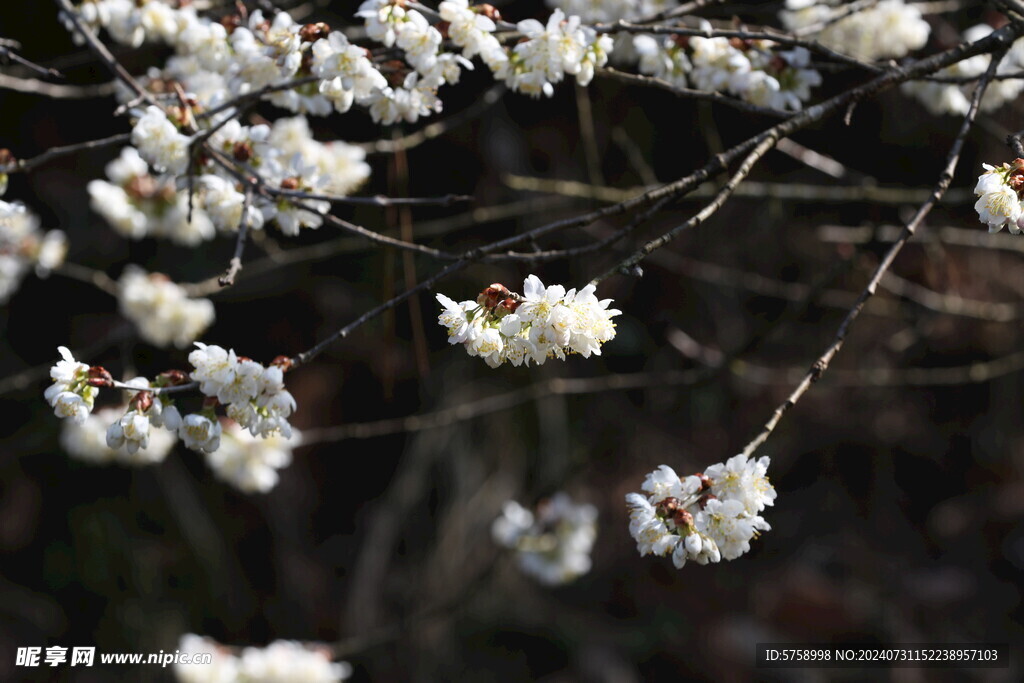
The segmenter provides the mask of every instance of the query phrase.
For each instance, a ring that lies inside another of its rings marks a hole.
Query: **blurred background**
[[[643,274],[613,275],[597,291],[624,311],[602,357],[494,370],[446,343],[433,295],[424,294],[363,326],[286,380],[300,407],[292,419],[307,440],[270,494],[247,496],[214,479],[201,457],[181,446],[153,467],[92,466],[69,458],[58,445],[61,425],[41,397],[58,344],[122,377],[187,367],[187,351],[157,349],[140,341],[110,295],[62,276],[30,277],[0,313],[0,550],[0,677],[4,680],[171,680],[159,667],[14,669],[16,646],[96,646],[98,652],[173,651],[186,631],[233,645],[264,644],[279,638],[335,643],[357,680],[648,680],[671,676],[696,680],[866,680],[866,671],[754,669],[753,644],[788,640],[838,643],[1009,642],[1015,650],[1011,669],[874,671],[872,680],[1019,680],[1024,556],[1024,425],[1018,412],[1023,391],[1024,238],[986,233],[971,205],[981,164],[1011,161],[1004,135],[1021,127],[1021,102],[982,117],[967,141],[952,190],[899,258],[823,380],[786,417],[762,449],[779,499],[763,514],[772,526],[738,561],[675,570],[669,559],[637,556],[623,499],[660,463],[693,473],[742,450],[825,347],[900,226],[936,181],[960,120],[933,117],[916,103],[892,91],[801,133],[757,165],[745,189],[711,219],[642,262]],[[338,215],[371,229],[451,250],[464,250],[620,199],[615,192],[681,177],[773,121],[599,78],[585,94],[564,82],[550,100],[507,94],[485,108],[478,104],[492,82],[480,68],[443,93],[446,117],[473,108],[471,119],[401,154],[370,154],[373,176],[362,194],[474,196],[473,205],[403,210],[338,206]],[[325,227],[290,240],[271,230],[249,245],[237,285],[214,296],[217,320],[202,339],[267,363],[278,354],[295,355],[442,266],[436,262],[374,247]],[[89,208],[85,187],[117,153],[116,148],[65,157],[11,180],[5,201],[20,200],[70,239],[69,260],[117,276],[131,262],[191,283],[223,272],[235,245],[225,236],[197,250],[151,240],[126,242]],[[529,506],[561,489],[600,511],[592,570],[571,585],[549,589],[529,580],[490,539],[490,525],[509,498]],[[1,90],[0,144],[23,158],[63,145],[128,131],[112,97],[58,100]],[[435,288],[456,300],[470,299],[493,281],[516,290],[531,272],[549,284],[582,285],[650,238],[689,218],[709,195],[704,190],[654,217],[625,242],[576,260],[472,266]],[[0,34],[22,41],[24,57],[59,68],[73,85],[110,80],[85,49],[73,45],[46,2],[0,7]],[[312,120],[318,138],[371,143],[383,134],[363,112]],[[625,223],[621,217],[544,238],[543,249],[588,245]],[[933,42],[989,17],[979,8],[932,16]],[[115,51],[136,74],[166,55],[159,47]],[[358,3],[333,2],[308,16],[344,26]],[[866,80],[862,73],[829,74],[819,99]],[[781,2],[744,5],[743,18],[770,23]],[[516,2],[505,17],[547,16],[542,2]],[[419,129],[398,126],[385,139]]]

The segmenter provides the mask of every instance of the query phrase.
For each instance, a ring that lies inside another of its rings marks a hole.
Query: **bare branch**
[[[931,196],[918,210],[911,220],[907,223],[899,240],[892,245],[876,269],[872,277],[839,327],[832,342],[811,366],[802,380],[782,404],[778,406],[760,433],[743,448],[743,455],[750,456],[764,443],[774,430],[785,413],[797,403],[800,399],[828,368],[831,361],[841,348],[852,325],[867,302],[875,293],[880,282],[903,247],[933,208],[941,199],[952,180],[965,139],[972,127],[982,96],[1009,46],[1003,46],[994,54],[988,69],[976,88],[968,111],[948,155],[946,164]]]

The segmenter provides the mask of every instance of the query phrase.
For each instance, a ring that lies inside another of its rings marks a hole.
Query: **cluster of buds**
[[[680,478],[671,467],[664,465],[647,476],[642,487],[646,495],[631,493],[626,496],[631,518],[630,531],[641,555],[671,555],[676,568],[681,568],[688,561],[705,564],[735,559],[750,549],[750,541],[764,531],[770,530],[770,525],[758,514],[768,505],[773,505],[776,494],[766,475],[769,457],[752,460],[741,454],[722,463],[718,463],[695,475]]]

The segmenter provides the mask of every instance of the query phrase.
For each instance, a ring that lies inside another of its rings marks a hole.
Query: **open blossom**
[[[549,18],[546,25],[534,19],[527,19],[517,23],[517,30],[527,38],[513,48],[505,81],[514,90],[536,97],[542,95],[550,96],[554,93],[553,84],[562,81],[566,75],[573,75],[581,85],[586,85],[591,80],[595,68],[606,64],[613,42],[609,36],[597,34],[591,27],[582,25],[579,16],[566,17],[561,10],[556,9]]]
[[[493,284],[481,293],[476,301],[457,302],[441,294],[436,297],[444,308],[438,319],[440,324],[448,329],[449,344],[461,343],[471,356],[480,356],[491,368],[509,362],[516,366],[529,363],[542,364],[550,357],[564,359],[568,354],[601,355],[601,345],[615,337],[615,326],[611,319],[622,312],[609,308],[611,299],[597,300],[595,285],[566,291],[561,285],[547,287],[532,274],[525,281],[522,295],[511,292],[500,284]]]
[[[188,448],[207,453],[215,451],[219,448],[222,428],[216,418],[210,415],[196,414],[189,414],[184,417],[179,427],[178,434]]]
[[[89,374],[89,365],[76,361],[67,347],[61,346],[58,350],[62,358],[49,370],[53,384],[45,390],[44,397],[53,408],[56,416],[62,418],[69,418],[80,425],[86,420],[92,410],[98,389],[88,384]]]
[[[507,501],[503,507],[503,514],[495,520],[492,526],[492,536],[498,544],[516,551],[516,560],[521,570],[546,585],[559,585],[572,581],[591,569],[590,553],[596,537],[597,508],[588,504],[576,504],[565,492],[560,492],[539,504],[535,514],[513,501]]]
[[[233,350],[226,350],[218,346],[196,342],[197,349],[190,353],[189,361],[195,368],[190,377],[200,383],[200,390],[207,396],[214,397],[226,407],[227,416],[249,430],[252,435],[267,438],[277,434],[283,435],[286,439],[291,437],[292,429],[288,419],[297,407],[294,398],[285,388],[281,365],[264,366],[250,359],[238,357]]]
[[[766,455],[754,461],[741,454],[709,467],[702,474],[680,477],[670,466],[662,465],[646,477],[642,487],[645,494],[630,493],[625,497],[630,513],[630,532],[641,555],[671,556],[675,566],[680,568],[690,561],[703,564],[735,559],[750,549],[750,541],[771,527],[759,514],[766,506],[774,504],[776,492],[766,476],[769,459]]]
[[[1012,234],[1020,234],[1024,220],[1024,208],[1019,193],[1024,184],[1024,159],[1017,159],[1011,164],[1004,164],[999,167],[983,164],[986,171],[979,178],[974,191],[979,198],[974,206],[982,223],[987,224],[990,232],[998,232],[1005,225]]]
[[[106,439],[108,447],[115,450],[125,447],[129,454],[134,454],[141,449],[148,447],[150,438],[150,419],[136,410],[129,410],[120,419],[111,424],[106,433]]]
[[[143,158],[159,171],[166,171],[176,175],[181,174],[187,169],[190,138],[180,133],[178,129],[161,109],[155,106],[149,106],[139,118],[132,131],[132,144],[136,147]]]

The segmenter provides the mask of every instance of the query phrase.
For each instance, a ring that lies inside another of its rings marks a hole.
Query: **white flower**
[[[630,523],[629,530],[631,535],[637,543],[637,549],[641,556],[651,554],[662,556],[674,551],[675,547],[680,541],[680,537],[670,530],[664,520],[658,516],[654,507],[647,498],[639,494],[631,493],[626,495],[626,501],[630,509]]]
[[[199,414],[190,414],[184,417],[178,430],[178,434],[188,448],[207,453],[215,451],[219,448],[222,431],[220,423],[215,419]]]
[[[767,468],[770,463],[770,459],[766,455],[754,461],[741,453],[727,460],[724,464],[718,463],[705,469],[704,473],[711,482],[711,493],[722,500],[738,500],[747,512],[753,515],[763,510],[766,506],[775,504],[776,492],[766,476]]]
[[[84,422],[92,410],[98,389],[87,384],[89,366],[76,360],[66,347],[60,346],[58,350],[62,358],[49,370],[53,384],[44,391],[44,397],[54,410],[55,417],[68,418],[79,424]]]
[[[672,496],[685,504],[700,491],[701,485],[700,479],[695,476],[689,476],[684,479],[679,477],[673,469],[666,465],[662,465],[656,470],[648,474],[640,488],[650,495],[650,502],[657,503]]]
[[[1008,183],[1009,177],[1014,173],[1016,178],[1021,178],[1019,171],[1012,171],[1007,164],[997,168],[984,163],[985,172],[979,178],[974,192],[979,198],[975,205],[981,222],[987,224],[990,232],[997,232],[1005,225],[1012,234],[1020,234],[1021,228],[1018,224],[1024,214],[1024,207],[1017,192]]]
[[[469,311],[477,307],[477,303],[470,301],[465,301],[458,303],[442,294],[438,293],[435,298],[444,308],[438,319],[440,324],[448,329],[448,338],[449,344],[456,344],[465,342],[469,337],[472,327],[467,317]]]
[[[672,468],[664,465],[647,475],[642,488],[649,496],[631,493],[626,498],[630,513],[630,532],[641,555],[672,553],[673,564],[680,569],[689,561],[705,564],[735,559],[750,549],[750,541],[762,531],[770,530],[768,523],[756,513],[775,502],[776,493],[766,476],[769,460],[766,456],[754,461],[741,454],[731,458],[725,463],[717,463],[707,468],[704,473],[680,479]]]
[[[125,447],[129,454],[134,454],[141,449],[147,448],[150,440],[150,422],[149,418],[135,410],[129,410],[121,418],[110,425],[106,433],[106,443],[110,449],[115,450]]]
[[[496,519],[492,525],[492,537],[502,546],[516,550],[516,560],[521,570],[546,585],[560,585],[574,580],[591,569],[590,553],[596,536],[596,508],[591,505],[574,503],[566,493],[560,492],[539,504],[535,515],[512,500],[505,503],[502,516]]]
[[[563,359],[571,352],[587,357],[601,354],[601,345],[615,336],[615,326],[610,319],[621,311],[608,308],[612,300],[597,300],[594,285],[567,291],[560,285],[545,286],[535,275],[529,275],[524,283],[522,296],[502,288],[504,295],[486,305],[470,301],[458,303],[439,293],[436,299],[445,307],[438,319],[440,324],[448,329],[450,344],[462,343],[469,355],[483,357],[490,367],[496,367],[507,361],[516,366],[532,361],[542,365],[550,356]]]
[[[175,125],[169,121],[165,113],[156,106],[149,106],[138,120],[132,131],[132,144],[138,148],[140,155],[156,169],[176,175],[182,174],[187,168],[189,161],[188,154],[190,138],[180,133]]]
[[[55,416],[61,418],[68,418],[79,424],[85,421],[91,411],[92,405],[91,401],[87,401],[81,394],[65,391],[57,394],[52,401]]]
[[[770,526],[761,517],[748,514],[740,501],[711,499],[706,502],[704,509],[695,514],[695,525],[699,532],[713,539],[719,550],[723,559],[730,560],[735,559],[750,549],[750,541],[761,531],[770,530]]]
[[[192,380],[200,382],[200,389],[206,396],[216,396],[224,385],[233,381],[234,371],[238,360],[233,350],[229,351],[215,345],[207,345],[200,342],[195,342],[196,349],[189,354],[188,360],[196,368],[190,375]]]

